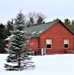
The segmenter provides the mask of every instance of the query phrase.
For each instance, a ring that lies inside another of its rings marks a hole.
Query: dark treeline
[[[8,20],[6,25],[5,25],[1,23],[0,26],[0,53],[5,53],[6,52],[5,49],[6,45],[5,47],[5,39],[12,34],[11,33],[10,31],[14,30],[13,29],[14,23],[14,19],[10,19],[12,20]],[[29,27],[41,24],[45,23],[45,20],[46,16],[41,13],[30,12],[29,14],[24,16],[26,18],[24,19],[25,23],[24,26]],[[74,31],[74,20],[70,21],[69,19],[64,19],[64,23],[71,29]]]

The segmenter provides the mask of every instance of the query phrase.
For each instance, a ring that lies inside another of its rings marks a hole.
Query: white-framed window
[[[46,44],[47,48],[50,48],[51,50],[52,46],[52,39],[46,39]]]
[[[64,48],[67,49],[69,48],[69,39],[64,39]]]

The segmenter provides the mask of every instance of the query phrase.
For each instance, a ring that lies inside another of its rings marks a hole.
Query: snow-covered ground
[[[74,75],[74,55],[72,54],[63,54],[57,55],[59,54],[51,55],[37,56],[33,56],[33,58],[34,64],[37,66],[33,69],[29,69],[21,71],[6,71],[4,67],[4,63],[7,61],[5,60],[7,56],[6,54],[0,54],[0,75]]]

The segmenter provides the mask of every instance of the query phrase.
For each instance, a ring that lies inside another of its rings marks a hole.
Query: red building
[[[25,30],[32,34],[32,36],[30,40],[31,44],[32,42],[33,44],[31,47],[33,51],[37,54],[41,54],[43,49],[44,51],[45,49],[46,54],[59,54],[70,53],[74,53],[74,32],[63,23],[63,22],[59,20],[55,20],[53,21],[48,23],[37,25],[38,26],[27,27]]]
[[[63,23],[63,22],[59,20],[55,20],[53,21],[48,23],[37,25],[38,26],[28,27],[26,30],[34,35],[32,37],[30,40],[31,44],[32,42],[33,44],[31,47],[33,51],[35,51],[36,54],[41,54],[41,50],[44,49],[46,49],[46,54],[54,54],[69,53],[74,53],[74,32]]]

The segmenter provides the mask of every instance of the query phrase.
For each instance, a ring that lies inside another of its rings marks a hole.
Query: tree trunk
[[[21,61],[19,59],[18,64],[19,69],[21,66]],[[18,59],[20,57],[20,53],[18,53]]]
[[[21,65],[21,62],[19,60],[18,62],[18,66],[20,69]]]

